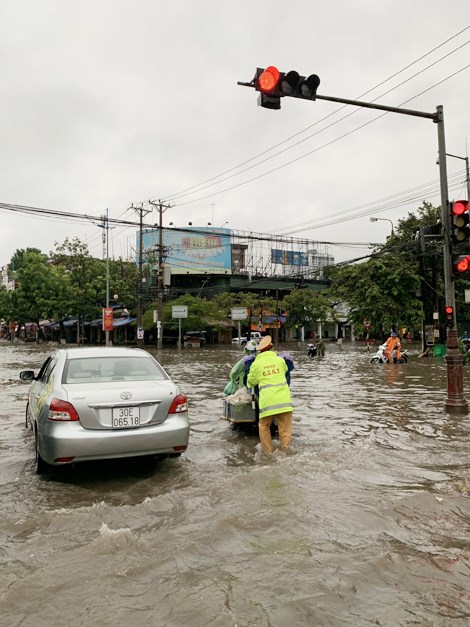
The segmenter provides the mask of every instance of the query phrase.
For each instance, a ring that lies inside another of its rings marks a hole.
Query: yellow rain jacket
[[[293,410],[290,390],[286,380],[287,365],[285,361],[274,352],[270,350],[266,350],[258,355],[252,364],[247,379],[247,386],[251,388],[258,386],[259,390],[259,415],[260,419],[265,417],[292,411]]]

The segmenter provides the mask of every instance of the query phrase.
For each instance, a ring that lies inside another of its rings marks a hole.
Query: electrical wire
[[[165,198],[172,199],[180,198],[187,195],[192,190],[198,190],[192,193],[195,193],[211,186],[209,185],[203,186],[232,172],[275,149],[308,130],[324,121],[350,105],[343,105],[333,112],[320,120],[266,150],[234,167],[206,180],[201,183],[185,189],[180,192],[166,195]],[[470,25],[463,29],[428,52],[368,90],[361,95],[357,97],[358,100],[376,89],[425,58],[470,28]],[[468,44],[468,41],[457,48],[450,52],[409,78],[375,98],[372,102],[396,89],[413,78],[414,78],[442,60],[453,54]],[[357,109],[317,132],[268,158],[250,167],[255,167],[294,147],[353,114],[357,113]],[[246,169],[231,176],[212,184],[218,184],[251,168]]]
[[[305,158],[347,137],[373,123],[385,116],[390,114],[386,112],[352,129],[316,148],[293,159],[263,173],[251,178],[231,186],[223,189],[192,200],[177,204],[177,206],[182,206],[203,200],[232,190],[238,188],[265,177]],[[426,89],[398,105],[400,107],[404,105],[457,75],[470,67],[470,64],[461,68],[455,72],[427,88]]]

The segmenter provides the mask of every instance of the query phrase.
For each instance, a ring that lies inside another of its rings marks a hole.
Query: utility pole
[[[139,235],[138,258],[138,277],[137,300],[137,345],[139,348],[143,348],[144,342],[142,322],[143,322],[143,293],[142,295],[143,287],[143,220],[144,216],[151,212],[151,209],[144,209],[143,203],[138,207],[131,205],[131,207],[139,215]]]
[[[109,310],[109,293],[110,289],[109,282],[109,219],[109,212],[106,208],[106,215],[101,216],[102,224],[97,225],[103,229],[102,237],[103,251],[103,260],[105,260],[106,266],[106,271],[105,304],[107,310]],[[105,346],[110,346],[110,333],[107,329],[105,332]],[[103,319],[103,325],[104,323],[104,317]],[[78,343],[78,336],[77,341]]]
[[[149,204],[158,209],[159,215],[159,227],[158,262],[157,284],[158,314],[158,321],[159,325],[158,332],[157,348],[162,348],[163,332],[163,306],[164,284],[164,276],[163,272],[164,268],[163,224],[163,213],[172,206],[163,204],[161,200],[149,200]]]
[[[106,209],[106,214],[103,218],[103,235],[106,239],[105,253],[106,255],[106,308],[109,309],[109,252],[109,232],[108,209]],[[110,343],[109,339],[110,337],[110,333],[107,329],[105,332],[105,345],[108,347]]]

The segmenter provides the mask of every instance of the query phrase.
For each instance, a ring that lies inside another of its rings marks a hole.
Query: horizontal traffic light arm
[[[370,103],[361,101],[322,95],[316,94],[315,99],[329,101],[361,107],[397,113],[434,120],[436,124],[439,120],[437,112],[433,113],[387,106],[385,105],[380,105],[376,103]],[[256,88],[255,79],[256,81],[256,77],[249,82],[245,82],[237,81],[238,85],[252,88]]]

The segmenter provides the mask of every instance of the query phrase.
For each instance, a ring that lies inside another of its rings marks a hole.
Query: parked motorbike
[[[389,359],[387,357],[384,352],[386,348],[386,344],[382,344],[378,349],[375,355],[371,358],[370,363],[389,363]],[[394,349],[391,354],[390,363],[407,363],[409,358],[409,354],[406,349],[402,349],[400,355],[400,359],[397,359],[397,351],[398,350]]]

